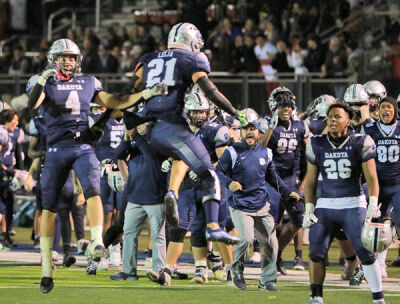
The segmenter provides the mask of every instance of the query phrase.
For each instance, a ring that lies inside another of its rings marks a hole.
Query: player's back
[[[230,142],[229,131],[228,127],[213,122],[209,122],[201,128],[196,134],[202,141],[207,150],[210,155],[212,163],[218,162],[218,158],[216,153],[216,149],[224,146],[228,146]]]
[[[185,93],[193,86],[192,75],[198,72],[202,71],[208,74],[210,70],[210,66],[207,58],[204,53],[198,52],[192,52],[180,49],[172,49],[164,51],[150,53],[141,57],[139,62],[143,64],[143,76],[147,88],[151,87],[157,83],[162,82],[168,85],[168,94],[164,96],[157,96],[150,99],[145,106],[147,116],[152,117],[174,123],[185,123],[182,113],[184,106],[184,99]]]
[[[101,161],[107,158],[112,158],[114,154],[114,151],[118,146],[120,144],[124,134],[125,126],[123,120],[117,120],[111,117],[107,122],[104,131],[103,135],[101,139],[97,145],[96,143],[95,150],[96,156],[98,157],[99,161]]]

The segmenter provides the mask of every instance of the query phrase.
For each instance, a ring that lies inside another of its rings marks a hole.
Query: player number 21
[[[146,86],[151,87],[157,83],[161,82],[169,86],[174,86],[175,84],[174,75],[174,71],[177,58],[172,58],[166,61],[160,58],[151,60],[148,64],[148,68],[150,68],[147,77]]]

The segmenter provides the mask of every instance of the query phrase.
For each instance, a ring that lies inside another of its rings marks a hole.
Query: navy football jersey
[[[0,154],[1,163],[5,165],[6,167],[11,168],[15,166],[16,164],[16,159],[17,145],[21,143],[23,143],[22,142],[24,138],[24,134],[23,130],[17,127],[13,130],[15,131],[10,131],[6,130],[3,126],[0,126],[1,130],[2,129],[1,133],[7,134],[7,136],[3,136],[2,135],[4,143],[6,141],[5,145],[2,145],[2,148]]]
[[[201,52],[192,52],[180,49],[175,49],[158,52],[155,52],[144,55],[138,61],[143,64],[143,76],[147,89],[158,83],[162,82],[168,85],[168,95],[162,96],[155,96],[145,103],[145,112],[147,117],[152,117],[164,120],[171,123],[185,123],[182,113],[184,106],[184,95],[193,87],[192,75],[201,71],[208,73],[210,72],[210,64],[205,54]]]
[[[47,128],[47,144],[50,145],[61,140],[71,138],[78,137],[86,134],[88,130],[88,116],[90,108],[90,103],[102,89],[101,83],[95,77],[87,75],[77,75],[69,81],[63,82],[57,81],[52,77],[47,80],[44,88],[44,92],[46,96],[42,104],[44,111],[43,115]]]
[[[41,151],[46,151],[46,140],[45,136],[46,132],[46,124],[43,117],[37,116],[32,119],[31,120],[29,124],[29,135],[34,136],[32,137],[37,137],[38,141],[37,143],[36,150]]]
[[[309,119],[305,120],[309,128],[309,131],[313,134],[311,135],[316,135],[321,134],[323,130],[321,130],[322,126],[326,127],[326,122],[323,121],[325,120],[315,119]]]
[[[104,129],[104,133],[99,142],[95,146],[95,151],[97,158],[101,161],[108,158],[112,158],[114,154],[114,150],[119,146],[124,135],[125,127],[123,120],[117,120],[111,117],[107,122]]]
[[[268,143],[268,148],[272,149],[274,161],[276,169],[281,178],[293,176],[298,172],[300,166],[301,152],[301,147],[302,141],[309,138],[309,130],[307,125],[304,121],[291,119],[289,123],[288,129],[280,125],[275,128]]]
[[[399,184],[400,182],[400,126],[398,121],[392,128],[385,126],[378,121],[373,123],[367,124],[362,127],[361,133],[370,135],[376,144],[376,154],[375,158],[378,177],[380,184],[385,186]]]
[[[196,134],[202,141],[205,147],[210,155],[212,163],[218,162],[218,158],[215,150],[218,148],[229,145],[230,141],[229,135],[229,131],[228,127],[213,122],[209,122],[200,129]]]
[[[312,136],[307,145],[306,151],[307,160],[312,164],[317,166],[322,178],[319,183],[321,191],[320,198],[332,198],[357,197],[363,194],[361,185],[362,163],[367,161],[375,156],[375,145],[371,137],[367,135],[356,134],[352,134],[338,147],[331,143],[327,134]]]

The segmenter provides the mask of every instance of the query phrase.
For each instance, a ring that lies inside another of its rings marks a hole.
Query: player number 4
[[[77,91],[71,91],[66,101],[65,106],[67,109],[71,109],[71,114],[75,115],[79,115],[80,113],[80,103],[78,93]]]

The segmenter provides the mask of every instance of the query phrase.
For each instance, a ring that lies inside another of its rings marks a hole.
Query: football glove
[[[248,125],[248,122],[246,118],[246,114],[242,112],[238,112],[237,116],[235,117],[240,123],[242,128],[243,127],[244,127]]]
[[[171,166],[172,166],[170,161],[168,160],[166,160],[162,163],[161,168],[161,172],[167,173],[171,170]]]
[[[278,110],[275,110],[275,111],[272,116],[270,120],[269,119],[269,123],[268,125],[270,129],[272,129],[276,128],[276,127],[278,123]]]
[[[58,71],[57,71],[56,67],[52,66],[47,66],[45,70],[38,79],[37,82],[39,84],[43,87],[47,79],[51,76],[52,76],[56,75]]]
[[[375,218],[376,218],[380,216],[381,215],[380,210],[380,205],[378,205],[378,198],[375,196],[370,196],[369,199],[368,210],[367,208],[366,219],[372,220],[370,219]]]
[[[306,203],[306,210],[304,216],[302,227],[305,229],[309,228],[313,225],[318,222],[318,219],[314,213],[314,204],[310,203]]]
[[[142,91],[142,95],[145,100],[147,100],[155,96],[162,95],[167,95],[168,93],[168,87],[166,84],[162,83],[158,83],[149,88]]]
[[[189,176],[193,181],[197,181],[197,174],[191,170],[189,172]]]

